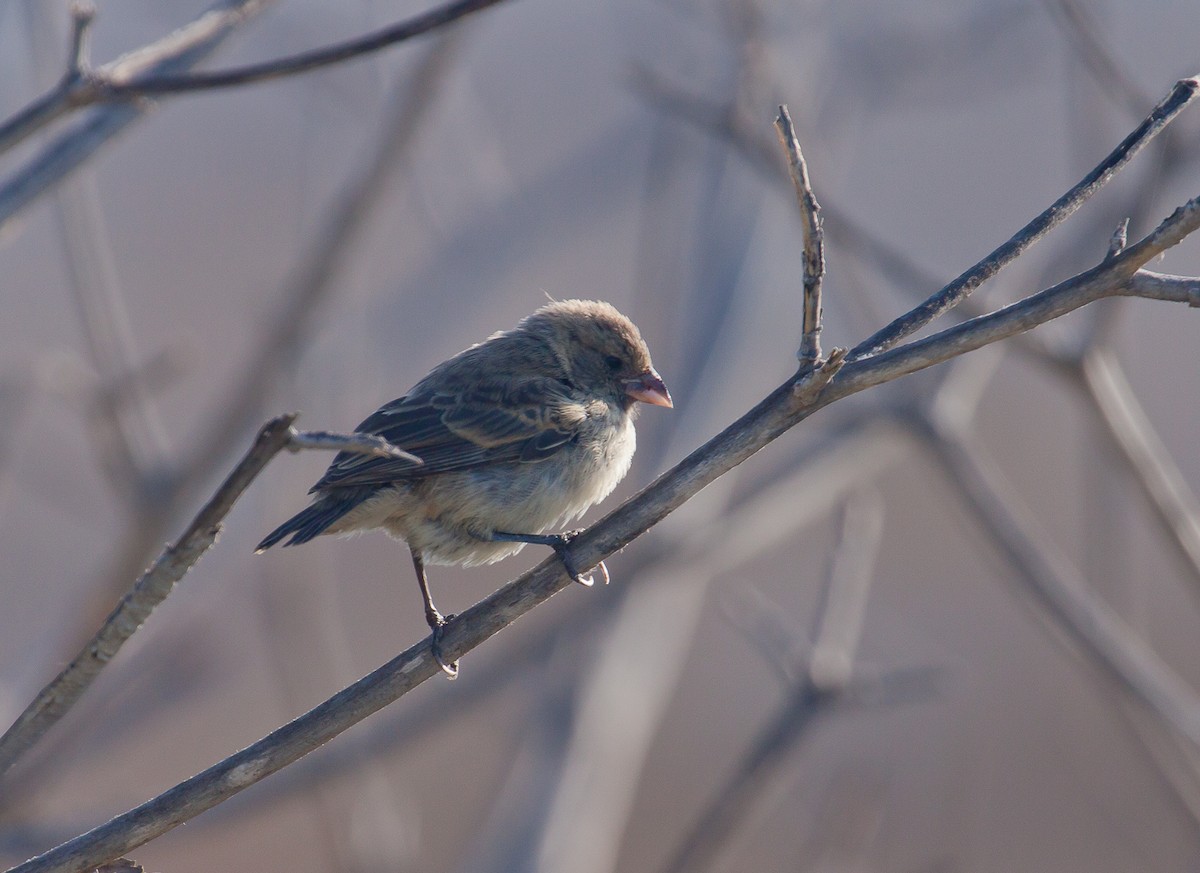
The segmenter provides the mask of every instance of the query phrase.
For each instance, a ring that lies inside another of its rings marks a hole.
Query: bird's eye
[[[623,361],[618,356],[610,355],[605,357],[605,363],[609,370],[615,373],[622,369],[623,365]]]

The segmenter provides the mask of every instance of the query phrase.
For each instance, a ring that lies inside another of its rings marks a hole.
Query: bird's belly
[[[401,510],[392,514],[380,525],[421,553],[427,563],[473,565],[491,563],[516,554],[525,544],[490,541],[494,532],[538,534],[563,526],[606,497],[628,471],[634,448],[633,426],[618,431],[614,438],[590,449],[572,448],[544,461],[444,474],[413,483]]]

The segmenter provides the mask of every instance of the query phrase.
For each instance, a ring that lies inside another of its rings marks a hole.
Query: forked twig
[[[1168,95],[1132,133],[1083,179],[1007,241],[923,303],[901,316],[853,348],[849,354],[852,360],[881,353],[922,328],[935,318],[955,306],[1073,213],[1172,121],[1192,101],[1200,87],[1200,78],[1187,78],[1179,81]]]
[[[252,446],[172,546],[168,546],[124,596],[93,637],[58,676],[47,684],[0,739],[0,774],[4,773],[26,751],[34,745],[79,699],[103,669],[217,539],[227,514],[249,485],[280,450],[313,449],[357,451],[421,462],[418,458],[380,439],[358,434],[344,436],[322,432],[310,435],[294,430],[295,413],[272,418],[259,431]]]

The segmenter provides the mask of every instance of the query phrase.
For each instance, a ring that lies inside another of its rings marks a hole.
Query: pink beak
[[[667,408],[673,408],[673,403],[666,385],[657,373],[652,369],[639,377],[627,380],[624,384],[626,394],[638,401]]]

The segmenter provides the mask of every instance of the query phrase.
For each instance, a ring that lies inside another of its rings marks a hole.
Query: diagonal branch
[[[278,59],[220,71],[180,74],[178,68],[156,66],[149,63],[161,46],[177,38],[178,33],[126,56],[134,65],[120,61],[90,72],[81,68],[79,54],[90,17],[85,10],[73,13],[72,47],[66,73],[55,87],[29,104],[0,127],[0,153],[68,112],[98,104],[127,104],[139,97],[158,96],[244,85],[302,73],[361,57],[436,30],[502,0],[456,0],[365,35],[329,46]],[[226,3],[241,19],[261,10],[270,0],[235,0]],[[209,13],[196,21],[197,25],[213,14]]]
[[[97,99],[106,100],[187,92],[244,85],[306,72],[361,57],[443,27],[471,14],[496,4],[502,0],[456,0],[368,34],[345,42],[279,59],[221,71],[195,73],[184,75],[153,75],[118,83],[98,82]]]
[[[935,318],[960,303],[980,286],[1072,214],[1175,118],[1193,99],[1200,88],[1200,78],[1187,78],[1179,81],[1168,95],[1126,139],[1080,182],[993,252],[918,306],[896,319],[851,350],[850,358],[855,359],[878,354],[922,328]]]
[[[287,445],[294,415],[285,415],[268,422],[259,432],[253,446],[175,543],[167,548],[122,599],[99,630],[61,673],[43,689],[0,739],[0,775],[4,772],[57,722],[82,695],[107,663],[173,589],[175,585],[215,542],[221,529],[221,522],[248,485],[275,454]]]
[[[1169,538],[1192,571],[1193,579],[1200,570],[1200,507],[1186,480],[1152,426],[1118,363],[1111,354],[1101,349],[1087,353],[1081,361],[1080,374],[1096,411],[1146,495],[1153,510],[1169,533]],[[1200,305],[1200,283],[1194,283],[1197,293],[1196,305]]]
[[[1020,505],[995,464],[951,429],[927,416],[912,416],[912,423],[948,471],[966,502],[1009,562],[1020,571],[1018,576],[1032,596],[1065,635],[1126,692],[1139,699],[1196,747],[1200,747],[1200,698],[1107,604],[1090,593],[1084,580],[1066,556],[1011,507]]]
[[[144,102],[124,101],[117,105],[97,109],[51,143],[0,184],[0,226],[80,166],[99,148],[143,115],[151,105]],[[184,27],[153,44],[126,55],[101,69],[98,74],[116,80],[152,74],[168,74],[192,67],[206,57],[240,24],[263,10],[271,0],[223,0]],[[31,134],[80,105],[74,91],[86,78],[75,78],[67,75],[55,89],[32,103],[0,127],[0,152],[5,151]]]
[[[129,638],[143,625],[155,608],[173,591],[175,586],[217,540],[225,517],[252,481],[280,450],[298,451],[305,449],[344,451],[420,460],[383,440],[359,434],[301,433],[292,427],[296,414],[287,414],[268,421],[259,431],[251,448],[185,530],[176,543],[168,547],[117,604],[100,629],[68,665],[38,695],[0,739],[0,774],[4,773],[74,705]]]

